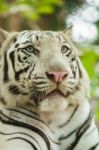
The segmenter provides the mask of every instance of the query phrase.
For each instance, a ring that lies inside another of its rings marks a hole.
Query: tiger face
[[[39,31],[24,31],[17,33],[13,33],[9,34],[1,30],[2,34],[0,32],[0,39],[2,39],[1,46],[2,44],[1,53],[1,62],[0,75],[1,73],[0,82],[0,90],[1,98],[4,104],[8,106],[21,106],[28,105],[37,109],[41,111],[57,111],[66,109],[70,105],[80,104],[84,100],[87,95],[87,91],[89,83],[88,82],[88,78],[86,72],[81,63],[77,55],[77,51],[76,49],[70,40],[67,32]]]

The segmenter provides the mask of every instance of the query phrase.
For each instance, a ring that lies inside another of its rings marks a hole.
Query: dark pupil
[[[63,52],[66,52],[66,48],[63,48]]]
[[[31,53],[33,53],[38,56],[40,52],[39,51],[38,49],[31,47],[33,46],[29,46],[25,48],[27,49],[26,50]]]
[[[33,51],[33,47],[31,46],[30,46],[26,48],[27,51],[32,52]]]
[[[68,48],[65,46],[62,47],[62,52],[65,53],[67,52]]]

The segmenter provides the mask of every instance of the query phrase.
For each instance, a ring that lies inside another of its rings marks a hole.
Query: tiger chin
[[[27,112],[30,110],[35,113],[39,114],[39,118],[47,124],[51,130],[55,132],[54,136],[56,141],[52,146],[54,150],[74,150],[88,150],[92,148],[99,148],[99,144],[98,135],[97,129],[91,116],[90,106],[87,100],[89,97],[89,79],[87,74],[79,58],[78,54],[77,49],[71,41],[70,36],[71,29],[64,31],[56,31],[58,32],[50,31],[35,31],[27,30],[25,31],[9,33],[0,28],[0,44],[1,48],[0,53],[1,57],[0,62],[1,66],[0,67],[0,109],[5,112],[1,113],[5,120],[6,114],[4,118],[4,113],[12,116],[10,119],[14,125],[13,119],[13,115],[15,115],[15,119],[17,117],[16,123],[21,126],[21,124],[25,127],[27,126],[19,123],[20,117],[25,124],[31,112]],[[84,132],[87,137],[89,141],[88,145],[82,136]],[[95,139],[92,143],[92,137],[89,137],[91,131],[93,132],[93,136],[95,136]],[[70,134],[74,137],[68,142],[67,140]],[[33,146],[27,139],[23,140]],[[54,146],[56,142],[60,146]],[[13,111],[17,112],[15,114],[11,113]],[[23,139],[20,136],[14,139],[20,138]],[[75,130],[72,129],[74,124]],[[24,112],[20,109],[24,108]],[[33,124],[31,128],[33,128],[34,122],[32,122]],[[51,143],[48,137],[49,144]],[[24,118],[26,113],[26,120]],[[0,122],[4,121],[2,118]],[[54,131],[55,128],[59,128],[58,129]],[[81,141],[78,140],[82,137]],[[18,116],[19,114],[24,116]],[[66,130],[66,136],[64,131]],[[48,150],[46,148],[42,150]],[[24,137],[26,134],[24,132]],[[37,125],[39,126],[39,122]],[[61,147],[59,143],[61,143]]]

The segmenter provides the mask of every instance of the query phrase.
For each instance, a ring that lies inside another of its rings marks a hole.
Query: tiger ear
[[[63,29],[63,34],[70,37],[71,38],[72,37],[72,33],[73,25],[71,25],[71,26],[67,28],[64,30]]]
[[[9,34],[8,32],[0,28],[0,47],[1,47],[4,41],[5,41]]]

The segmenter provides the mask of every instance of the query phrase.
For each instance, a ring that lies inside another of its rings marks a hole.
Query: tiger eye
[[[69,47],[65,45],[63,45],[61,49],[62,54],[63,53],[66,53],[68,51]]]
[[[32,46],[28,46],[25,48],[27,52],[32,53],[37,56],[39,56],[40,52],[40,51]]]
[[[25,50],[31,53],[33,52],[34,48],[32,46],[28,46],[24,49],[27,49]]]

